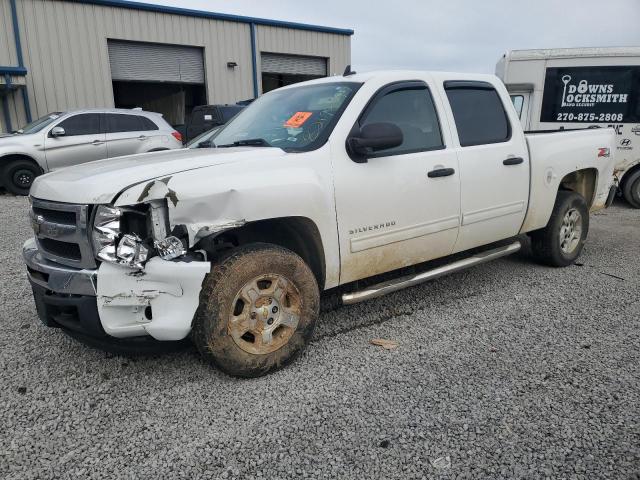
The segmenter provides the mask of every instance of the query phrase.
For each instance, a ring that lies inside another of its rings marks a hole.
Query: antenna
[[[343,76],[348,76],[356,74],[356,72],[351,70],[351,65],[347,65],[344,71]]]

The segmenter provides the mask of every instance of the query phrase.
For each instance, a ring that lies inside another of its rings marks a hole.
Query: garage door
[[[320,57],[310,57],[291,55],[276,54],[270,53],[261,53],[262,72],[267,73],[298,75],[327,76],[327,59]]]
[[[119,81],[142,81],[192,83],[205,83],[204,71],[203,52],[201,48],[193,47],[134,42],[108,40],[108,48],[112,79]]]

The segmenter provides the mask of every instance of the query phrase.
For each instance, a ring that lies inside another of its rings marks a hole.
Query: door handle
[[[104,141],[96,140],[94,140],[91,144],[95,146],[97,146],[101,145],[105,143]]]
[[[503,161],[503,165],[507,166],[514,165],[522,164],[524,162],[523,158],[519,157],[510,157],[512,158],[508,158]]]
[[[455,170],[452,168],[438,168],[428,172],[428,174],[427,174],[429,178],[436,178],[450,176],[454,174]]]
[[[138,140],[143,141],[147,139],[148,139],[148,137],[144,135],[140,135],[138,138],[137,136]]]

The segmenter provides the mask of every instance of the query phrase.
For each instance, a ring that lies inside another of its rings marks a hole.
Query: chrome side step
[[[342,300],[343,304],[348,305],[357,303],[374,298],[444,276],[453,273],[512,254],[520,250],[522,246],[519,240],[514,243],[479,253],[467,258],[459,260],[443,266],[419,274],[406,276],[374,285],[363,290],[342,295]]]

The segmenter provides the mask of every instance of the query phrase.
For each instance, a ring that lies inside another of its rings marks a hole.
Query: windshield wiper
[[[227,148],[239,146],[251,146],[268,147],[272,146],[265,140],[261,138],[254,138],[250,139],[239,140],[234,142],[230,144],[217,145],[217,148]]]

